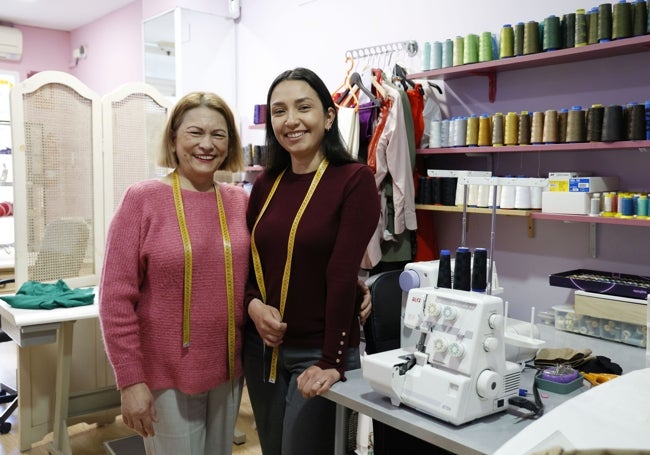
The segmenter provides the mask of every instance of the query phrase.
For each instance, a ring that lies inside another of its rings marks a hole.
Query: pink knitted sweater
[[[127,190],[111,223],[108,235],[99,292],[99,311],[105,346],[115,373],[118,389],[144,381],[152,390],[174,388],[189,394],[203,392],[229,380],[227,337],[227,303],[223,245],[215,194],[182,190],[182,196],[193,256],[193,281],[191,301],[191,346],[182,348],[184,255],[171,186],[157,180],[147,180],[133,185]],[[242,188],[223,184],[219,188],[226,212],[233,253],[236,324],[236,377],[241,376],[241,341],[244,321],[243,298],[248,269],[250,240],[245,217],[248,196]]]

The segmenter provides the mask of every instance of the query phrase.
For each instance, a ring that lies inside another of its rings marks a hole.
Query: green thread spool
[[[493,115],[492,120],[492,145],[496,147],[497,146],[504,146],[504,117],[502,113],[498,112]]]
[[[632,11],[631,4],[626,2],[625,0],[621,0],[613,5],[613,19],[612,36],[613,40],[627,38],[632,35]]]
[[[432,43],[431,56],[431,69],[438,69],[442,68],[442,44],[439,40]]]
[[[638,196],[637,203],[637,216],[642,217],[647,217],[648,215],[648,208],[649,204],[648,200],[648,196],[643,194]]]
[[[518,145],[530,145],[531,141],[531,117],[528,111],[522,111],[519,116],[519,120]]]
[[[453,66],[459,66],[463,65],[464,61],[463,59],[464,55],[464,39],[462,36],[458,36],[454,39],[453,52]]]
[[[499,52],[499,58],[508,58],[514,56],[514,30],[510,24],[505,24],[502,28],[500,33]]]
[[[595,7],[590,9],[587,15],[587,44],[594,44],[598,43],[598,30],[599,16],[598,9],[599,8]]]
[[[544,115],[544,112],[540,111],[535,111],[532,116],[531,137],[531,144],[542,144],[543,142]]]
[[[575,40],[574,47],[581,47],[587,45],[587,27],[585,9],[577,9],[575,16]]]
[[[514,32],[514,55],[519,56],[524,55],[524,38],[525,26],[523,22],[520,22],[515,25]]]
[[[537,21],[530,21],[525,24],[524,31],[524,50],[523,48],[524,55],[528,55],[540,52],[539,24]]]
[[[604,113],[604,107],[600,104],[594,104],[588,109],[587,114],[587,142],[600,142],[602,139],[602,129]]]
[[[485,62],[493,60],[494,55],[493,42],[493,37],[491,32],[482,32],[479,39],[479,55],[478,57],[480,62]]]
[[[564,15],[563,15],[561,23],[562,37],[562,42],[563,48],[571,48],[575,47],[575,31],[576,13],[569,13]]]
[[[632,24],[632,36],[640,36],[645,34],[647,30],[647,6],[645,0],[636,0],[632,5]]]
[[[599,5],[598,10],[598,42],[607,42],[611,40],[612,36],[612,7],[611,3],[604,3]]]
[[[542,47],[544,51],[556,50],[561,48],[561,34],[560,19],[556,16],[552,15],[544,19],[543,34],[543,45]]]
[[[478,42],[479,38],[478,35],[469,33],[471,34],[466,35],[464,39],[464,49],[463,60],[462,64],[478,63]]]

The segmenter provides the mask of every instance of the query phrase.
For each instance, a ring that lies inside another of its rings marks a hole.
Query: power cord
[[[537,372],[533,381],[533,392],[534,402],[522,396],[516,396],[509,398],[508,403],[511,405],[531,411],[530,415],[526,416],[526,418],[536,419],[542,416],[544,412],[544,406],[538,388],[536,378],[541,372],[538,368],[527,365],[525,366],[529,368],[534,368]]]

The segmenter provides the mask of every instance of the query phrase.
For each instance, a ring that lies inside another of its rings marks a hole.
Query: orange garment
[[[424,130],[424,118],[423,114],[424,108],[424,96],[421,84],[416,83],[413,88],[409,88],[406,92],[410,103],[413,120],[415,141],[416,147],[418,147],[421,141]]]
[[[376,172],[376,153],[378,142],[382,135],[388,116],[388,114],[392,106],[392,100],[389,96],[381,100],[382,102],[378,118],[378,122],[373,132],[368,148],[367,163],[375,174]]]

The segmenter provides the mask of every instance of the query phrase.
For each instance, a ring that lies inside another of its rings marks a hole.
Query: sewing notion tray
[[[571,288],[594,293],[613,295],[638,299],[646,299],[650,290],[650,277],[583,269],[574,270],[549,275],[549,284],[554,286]]]

